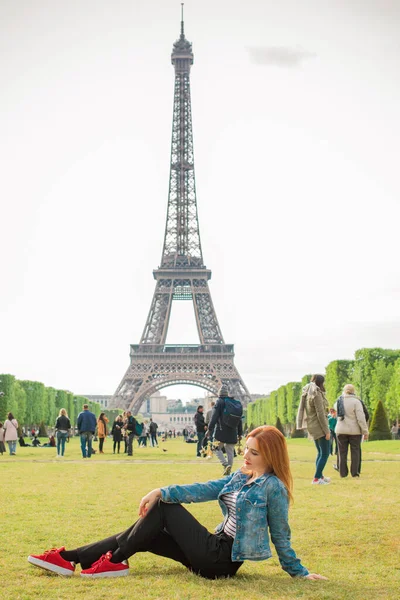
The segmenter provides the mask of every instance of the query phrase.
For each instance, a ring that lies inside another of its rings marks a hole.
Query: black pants
[[[348,467],[347,463],[348,451],[350,445],[351,461],[350,472],[353,477],[359,476],[361,467],[361,435],[354,435],[338,434],[337,437],[338,444],[339,470],[341,477],[346,477],[348,474]]]
[[[99,437],[99,452],[102,452],[103,451],[104,439],[105,438]]]
[[[120,441],[115,441],[114,439],[113,446],[113,451],[115,454],[116,447],[119,454],[120,452]]]
[[[224,534],[216,535],[209,533],[181,504],[167,504],[159,500],[149,511],[145,518],[141,518],[134,524],[123,532],[100,541],[77,549],[82,568],[87,569],[104,554],[108,551],[112,552],[119,548],[121,552],[126,559],[138,552],[151,552],[157,555],[169,558],[182,564],[190,570],[206,578],[212,579],[231,576],[235,574],[243,562],[232,562],[231,555],[233,539]]]

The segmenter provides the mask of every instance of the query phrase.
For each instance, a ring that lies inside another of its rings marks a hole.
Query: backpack
[[[138,436],[142,436],[143,424],[136,421],[135,428],[135,434]]]
[[[226,397],[224,400],[224,406],[222,416],[222,423],[230,428],[237,428],[241,420],[243,412],[243,408],[240,401],[230,397]]]

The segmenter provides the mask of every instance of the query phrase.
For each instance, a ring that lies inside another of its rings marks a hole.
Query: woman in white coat
[[[343,393],[337,401],[334,408],[337,412],[337,422],[335,432],[337,437],[338,447],[339,471],[341,477],[348,477],[348,470],[347,459],[349,445],[351,454],[351,463],[350,470],[352,477],[360,477],[361,439],[368,439],[368,429],[361,400],[356,395],[354,385],[348,384],[344,386]]]
[[[7,419],[4,423],[3,427],[4,431],[4,441],[9,445],[9,451],[10,455],[16,455],[16,450],[18,435],[18,423],[11,412],[9,411]]]

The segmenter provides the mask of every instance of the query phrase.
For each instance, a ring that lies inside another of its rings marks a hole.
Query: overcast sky
[[[400,2],[394,0],[191,0],[185,3],[185,32],[193,47],[195,61],[191,74],[197,196],[204,261],[212,269],[211,292],[225,341],[235,344],[236,364],[251,393],[266,393],[307,373],[322,371],[331,360],[352,357],[355,349],[367,346],[400,347],[399,205],[400,84]],[[1,204],[0,371],[78,393],[113,394],[129,365],[129,344],[140,340],[154,290],[152,271],[160,263],[167,205],[174,75],[169,57],[180,26],[180,2],[170,0],[0,0],[0,200]],[[192,305],[174,302],[168,343],[197,342]],[[191,398],[201,390],[166,388],[169,397]]]

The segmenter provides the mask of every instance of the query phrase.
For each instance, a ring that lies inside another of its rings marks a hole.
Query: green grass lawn
[[[220,477],[222,469],[215,458],[211,461],[195,458],[195,445],[184,444],[181,440],[171,440],[157,448],[135,449],[133,458],[112,454],[112,440],[106,440],[104,455],[95,455],[89,460],[81,459],[78,439],[74,439],[67,445],[65,459],[56,459],[54,448],[17,448],[17,457],[0,456],[1,495],[0,500],[2,519],[0,530],[0,595],[1,600],[62,599],[88,598],[116,600],[123,599],[235,600],[241,598],[302,599],[394,599],[400,596],[399,524],[400,520],[400,442],[370,442],[363,444],[363,466],[361,479],[340,479],[329,461],[325,473],[333,478],[330,486],[311,486],[315,454],[313,444],[305,439],[288,441],[295,484],[295,502],[290,512],[293,546],[306,567],[329,577],[329,582],[294,580],[281,570],[276,556],[264,562],[246,562],[233,580],[206,581],[188,572],[180,564],[149,554],[139,554],[131,558],[131,576],[126,578],[105,580],[84,580],[77,574],[68,580],[31,567],[26,560],[29,553],[39,553],[51,547],[62,545],[73,548],[122,530],[136,520],[140,498],[150,489],[171,483],[195,482]],[[189,506],[194,515],[211,530],[220,520],[220,510],[216,502]]]

